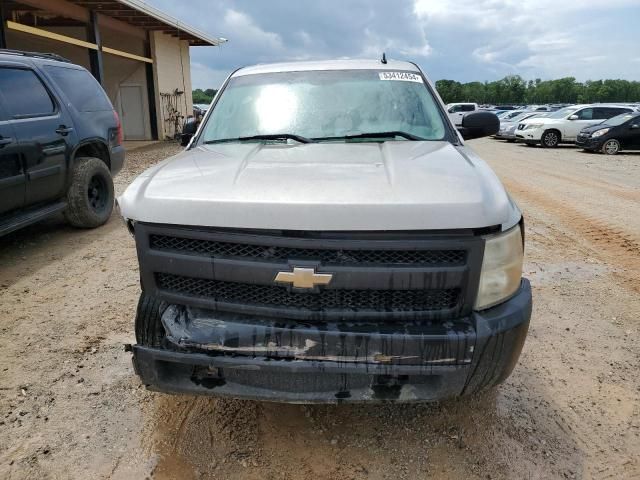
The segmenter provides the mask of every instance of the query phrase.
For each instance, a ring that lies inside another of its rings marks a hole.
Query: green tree
[[[196,89],[192,91],[192,100],[194,104],[200,103],[201,104],[206,104],[210,103],[217,92],[217,90],[211,89],[207,89],[203,91],[202,89]]]
[[[569,77],[545,81],[538,79],[526,81],[517,75],[511,75],[496,81],[482,83],[478,82],[461,83],[453,80],[438,80],[435,85],[445,103],[460,102],[472,102],[498,104],[588,103],[593,102],[640,102],[640,82],[616,79],[598,80],[589,80],[583,83],[577,82],[575,78]]]

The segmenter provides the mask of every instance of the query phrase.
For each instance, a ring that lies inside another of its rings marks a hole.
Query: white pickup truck
[[[496,134],[499,124],[495,114],[471,111],[455,129],[429,80],[414,63],[393,61],[338,60],[262,65],[239,69],[226,80],[196,132],[185,151],[148,169],[133,181],[118,201],[121,213],[136,241],[142,290],[136,318],[136,345],[132,346],[136,371],[148,388],[171,393],[192,393],[289,402],[430,401],[473,393],[504,380],[515,366],[526,337],[531,313],[531,289],[522,275],[524,232],[523,216],[489,166],[464,144],[463,140]]]
[[[467,114],[478,110],[478,105],[475,103],[451,103],[446,105],[448,115],[450,119],[455,126],[460,126],[462,122],[462,118]]]

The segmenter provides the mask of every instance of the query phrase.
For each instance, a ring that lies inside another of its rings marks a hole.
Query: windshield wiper
[[[321,137],[313,138],[313,140],[343,140],[354,139],[379,138],[391,138],[400,137],[404,138],[408,140],[417,141],[423,141],[427,139],[425,139],[407,132],[399,131],[390,131],[386,132],[373,132],[358,134],[341,136],[329,137]]]
[[[282,133],[284,134],[264,134],[249,136],[232,138],[220,139],[204,141],[204,144],[226,143],[231,142],[238,142],[256,140],[277,140],[290,139],[296,141],[300,143],[312,143],[312,140],[303,136],[298,135],[294,134]]]

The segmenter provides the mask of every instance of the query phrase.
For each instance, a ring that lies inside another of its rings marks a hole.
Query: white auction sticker
[[[413,73],[405,72],[383,71],[385,72],[379,72],[379,76],[380,80],[384,80],[407,81],[412,82],[423,83],[423,80],[421,76]]]

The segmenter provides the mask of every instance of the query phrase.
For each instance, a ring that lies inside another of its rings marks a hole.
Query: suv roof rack
[[[20,50],[8,49],[0,49],[0,54],[5,54],[18,55],[30,57],[40,58],[59,61],[68,63],[72,63],[70,60],[57,54],[53,53],[47,53],[24,51]]]

